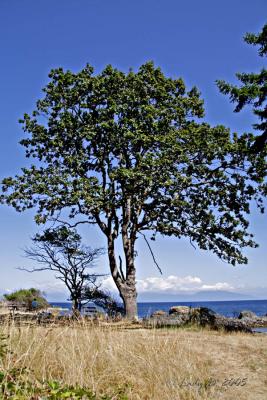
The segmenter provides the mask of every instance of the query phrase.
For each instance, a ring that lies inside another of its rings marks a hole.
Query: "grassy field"
[[[33,386],[43,382],[56,381],[63,385],[87,387],[96,393],[96,398],[126,399],[176,400],[203,399],[265,400],[267,391],[267,335],[232,334],[196,329],[156,329],[147,330],[131,325],[88,326],[76,324],[72,326],[48,327],[29,326],[25,327],[7,326],[0,327],[0,333],[7,338],[1,341],[8,347],[2,347],[2,356],[0,356],[0,371],[2,371],[2,382],[8,375],[8,371],[16,371],[15,381],[30,380]],[[46,398],[62,398],[56,397],[32,397],[33,399]]]

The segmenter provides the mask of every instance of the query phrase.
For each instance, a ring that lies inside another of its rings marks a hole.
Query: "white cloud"
[[[201,286],[200,290],[234,290],[235,288],[235,287],[226,282],[219,282],[213,285],[205,285],[205,284]]]
[[[202,282],[199,277],[188,276],[182,277],[171,275],[167,277],[149,277],[142,280],[138,280],[137,283],[138,290],[141,292],[169,292],[186,291],[194,289],[200,286]]]
[[[207,284],[203,282],[199,277],[190,275],[182,277],[178,276],[171,275],[167,277],[149,277],[142,279],[137,280],[137,289],[139,293],[153,293],[157,292],[162,293],[167,293],[174,294],[184,292],[190,292],[210,290],[234,290],[235,288],[227,282],[217,282],[213,284]],[[103,280],[102,287],[112,292],[116,291],[116,287],[111,276]]]
[[[166,277],[157,277],[153,276],[137,280],[137,287],[138,293],[152,293],[171,294],[192,293],[202,291],[218,291],[223,290],[230,291],[239,289],[226,282],[207,283],[202,281],[200,277],[188,275],[183,277],[179,276],[171,275]],[[59,280],[50,281],[46,280],[47,281],[38,282],[34,281],[30,282],[26,285],[22,285],[25,287],[34,287],[40,290],[46,294],[48,299],[49,298],[57,299],[58,298],[67,300],[68,292],[64,284]],[[102,280],[102,288],[107,290],[112,293],[117,294],[117,289],[112,277],[110,276]],[[7,289],[0,291],[3,293],[7,293],[15,289],[19,289],[19,287],[11,289]]]
[[[66,287],[63,282],[59,280],[56,280],[52,282],[50,281],[35,282],[31,285],[35,288],[46,293],[52,292],[65,293],[66,293],[67,290]]]
[[[102,283],[101,287],[106,290],[112,292],[116,292],[117,289],[112,277],[111,276],[106,278],[102,281]]]

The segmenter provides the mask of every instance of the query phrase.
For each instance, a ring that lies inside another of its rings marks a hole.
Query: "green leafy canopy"
[[[267,70],[263,67],[259,73],[237,73],[236,76],[240,82],[240,86],[232,85],[222,80],[217,80],[217,84],[220,91],[224,94],[228,94],[232,103],[236,103],[235,112],[239,112],[247,105],[251,105],[254,113],[260,122],[253,124],[254,129],[262,132],[261,136],[258,135],[252,147],[253,150],[260,151],[265,146],[267,139]],[[258,54],[262,57],[266,57],[267,53],[267,23],[258,35],[250,33],[246,34],[244,38],[245,42],[258,47]]]
[[[204,114],[203,102],[197,89],[186,90],[183,80],[167,78],[151,61],[140,67],[137,72],[124,73],[109,65],[97,76],[89,64],[77,74],[60,68],[50,71],[50,81],[44,90],[44,98],[37,102],[37,107],[32,115],[25,114],[22,122],[26,136],[21,142],[26,151],[26,156],[33,159],[32,167],[22,169],[21,175],[4,179],[2,201],[14,207],[19,212],[36,206],[36,223],[44,223],[50,219],[58,220],[62,210],[69,210],[69,217],[75,221],[82,216],[87,222],[97,224],[105,235],[117,239],[122,232],[134,242],[140,232],[148,230],[152,231],[152,239],[158,233],[165,235],[185,236],[205,250],[211,250],[224,260],[233,264],[247,262],[242,253],[243,246],[257,246],[247,231],[248,225],[246,214],[250,212],[250,201],[254,198],[263,212],[262,197],[265,193],[265,165],[263,152],[253,156],[249,150],[256,137],[251,134],[231,135],[229,130],[221,125],[213,127],[201,121]]]

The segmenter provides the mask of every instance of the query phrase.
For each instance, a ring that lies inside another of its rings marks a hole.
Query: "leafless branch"
[[[149,249],[154,262],[154,263],[158,269],[160,273],[161,275],[162,273],[162,271],[159,265],[156,260],[152,249],[144,233],[140,232],[139,232],[144,238]]]
[[[48,221],[55,223],[53,224],[58,223],[67,226],[71,229],[75,228],[79,225],[84,224],[94,224],[98,223],[96,221],[92,221],[88,220],[80,221],[77,222],[72,224],[64,220],[62,220],[58,218],[49,218]]]
[[[191,237],[190,239],[190,243],[192,247],[196,250],[196,246],[193,244]]]

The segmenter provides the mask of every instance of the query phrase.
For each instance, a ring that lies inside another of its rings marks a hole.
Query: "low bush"
[[[9,371],[0,371],[0,400],[58,400],[62,399],[79,400],[127,400],[128,398],[123,392],[125,391],[120,388],[114,396],[109,396],[105,395],[101,396],[96,396],[90,389],[77,386],[69,386],[57,381],[49,381],[45,382],[32,381],[30,377],[31,376],[30,371],[23,369],[23,370],[14,368]]]
[[[5,294],[4,297],[7,301],[12,302],[19,306],[25,305],[30,311],[32,308],[32,304],[33,300],[36,300],[37,304],[36,308],[40,309],[45,308],[49,306],[49,304],[42,294],[38,289],[33,288],[29,289],[21,289],[9,294]]]

